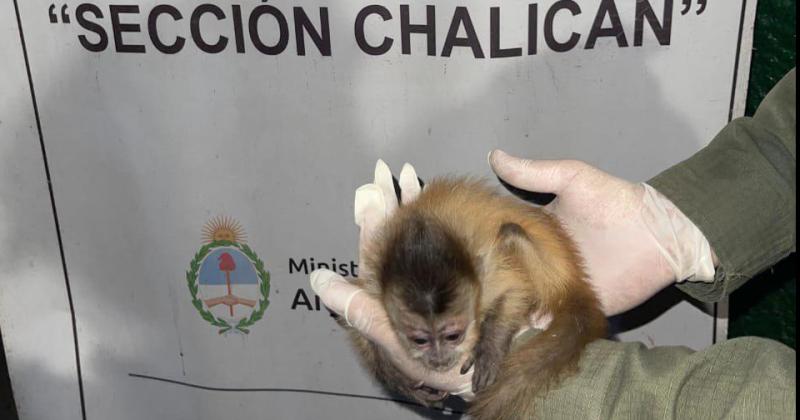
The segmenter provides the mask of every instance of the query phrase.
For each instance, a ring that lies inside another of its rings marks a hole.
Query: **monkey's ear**
[[[520,225],[515,223],[508,222],[502,224],[499,229],[497,235],[496,250],[507,256],[511,256],[533,251],[533,243],[530,237]]]

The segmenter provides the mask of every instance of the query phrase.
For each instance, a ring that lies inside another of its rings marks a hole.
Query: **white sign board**
[[[359,366],[344,337],[308,287],[308,271],[327,265],[348,276],[358,270],[352,203],[354,188],[369,181],[375,160],[382,157],[394,168],[411,161],[423,178],[450,173],[490,175],[485,156],[492,147],[537,158],[579,158],[630,180],[644,180],[698,151],[733,117],[743,113],[755,1],[659,0],[370,2],[297,1],[241,2],[61,1],[12,1],[0,5],[0,267],[0,323],[18,410],[22,419],[220,419],[400,418],[459,414],[413,411],[382,393]],[[648,345],[684,344],[698,349],[713,343],[714,318],[690,303],[669,300],[666,306],[619,321],[621,339],[643,340]]]

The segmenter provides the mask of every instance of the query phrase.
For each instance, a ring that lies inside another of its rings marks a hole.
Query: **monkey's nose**
[[[451,367],[453,358],[444,356],[441,357],[431,358],[430,365],[432,369],[440,371],[448,370]]]

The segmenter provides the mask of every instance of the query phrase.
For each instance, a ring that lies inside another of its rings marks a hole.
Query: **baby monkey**
[[[443,178],[430,182],[416,200],[397,209],[368,246],[357,284],[384,305],[393,329],[411,357],[430,370],[448,371],[467,358],[461,369],[462,374],[474,366],[473,386],[476,396],[469,413],[477,419],[511,419],[532,416],[534,396],[576,369],[581,352],[588,343],[606,335],[606,321],[598,300],[586,279],[576,247],[554,217],[511,196],[502,195],[482,182],[463,178]],[[446,398],[446,393],[416,384],[392,366],[382,349],[351,330],[351,341],[372,373],[387,387],[427,405]],[[544,314],[552,319],[547,328],[511,351],[512,340],[534,314]]]

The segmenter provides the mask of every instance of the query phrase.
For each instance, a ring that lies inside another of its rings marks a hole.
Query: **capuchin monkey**
[[[384,305],[392,327],[408,354],[426,368],[436,371],[449,371],[466,357],[460,371],[464,373],[474,366],[472,381],[476,397],[470,408],[470,415],[479,420],[529,418],[533,413],[533,398],[576,369],[581,352],[589,342],[605,336],[607,322],[596,296],[588,283],[577,248],[554,217],[514,197],[500,194],[483,182],[464,178],[445,178],[431,181],[415,200],[398,208],[368,245],[357,284]],[[387,387],[426,405],[436,404],[448,394],[413,382],[392,365],[384,350],[351,329],[350,339],[368,369]],[[510,352],[512,339],[536,314],[552,317],[546,329]]]

